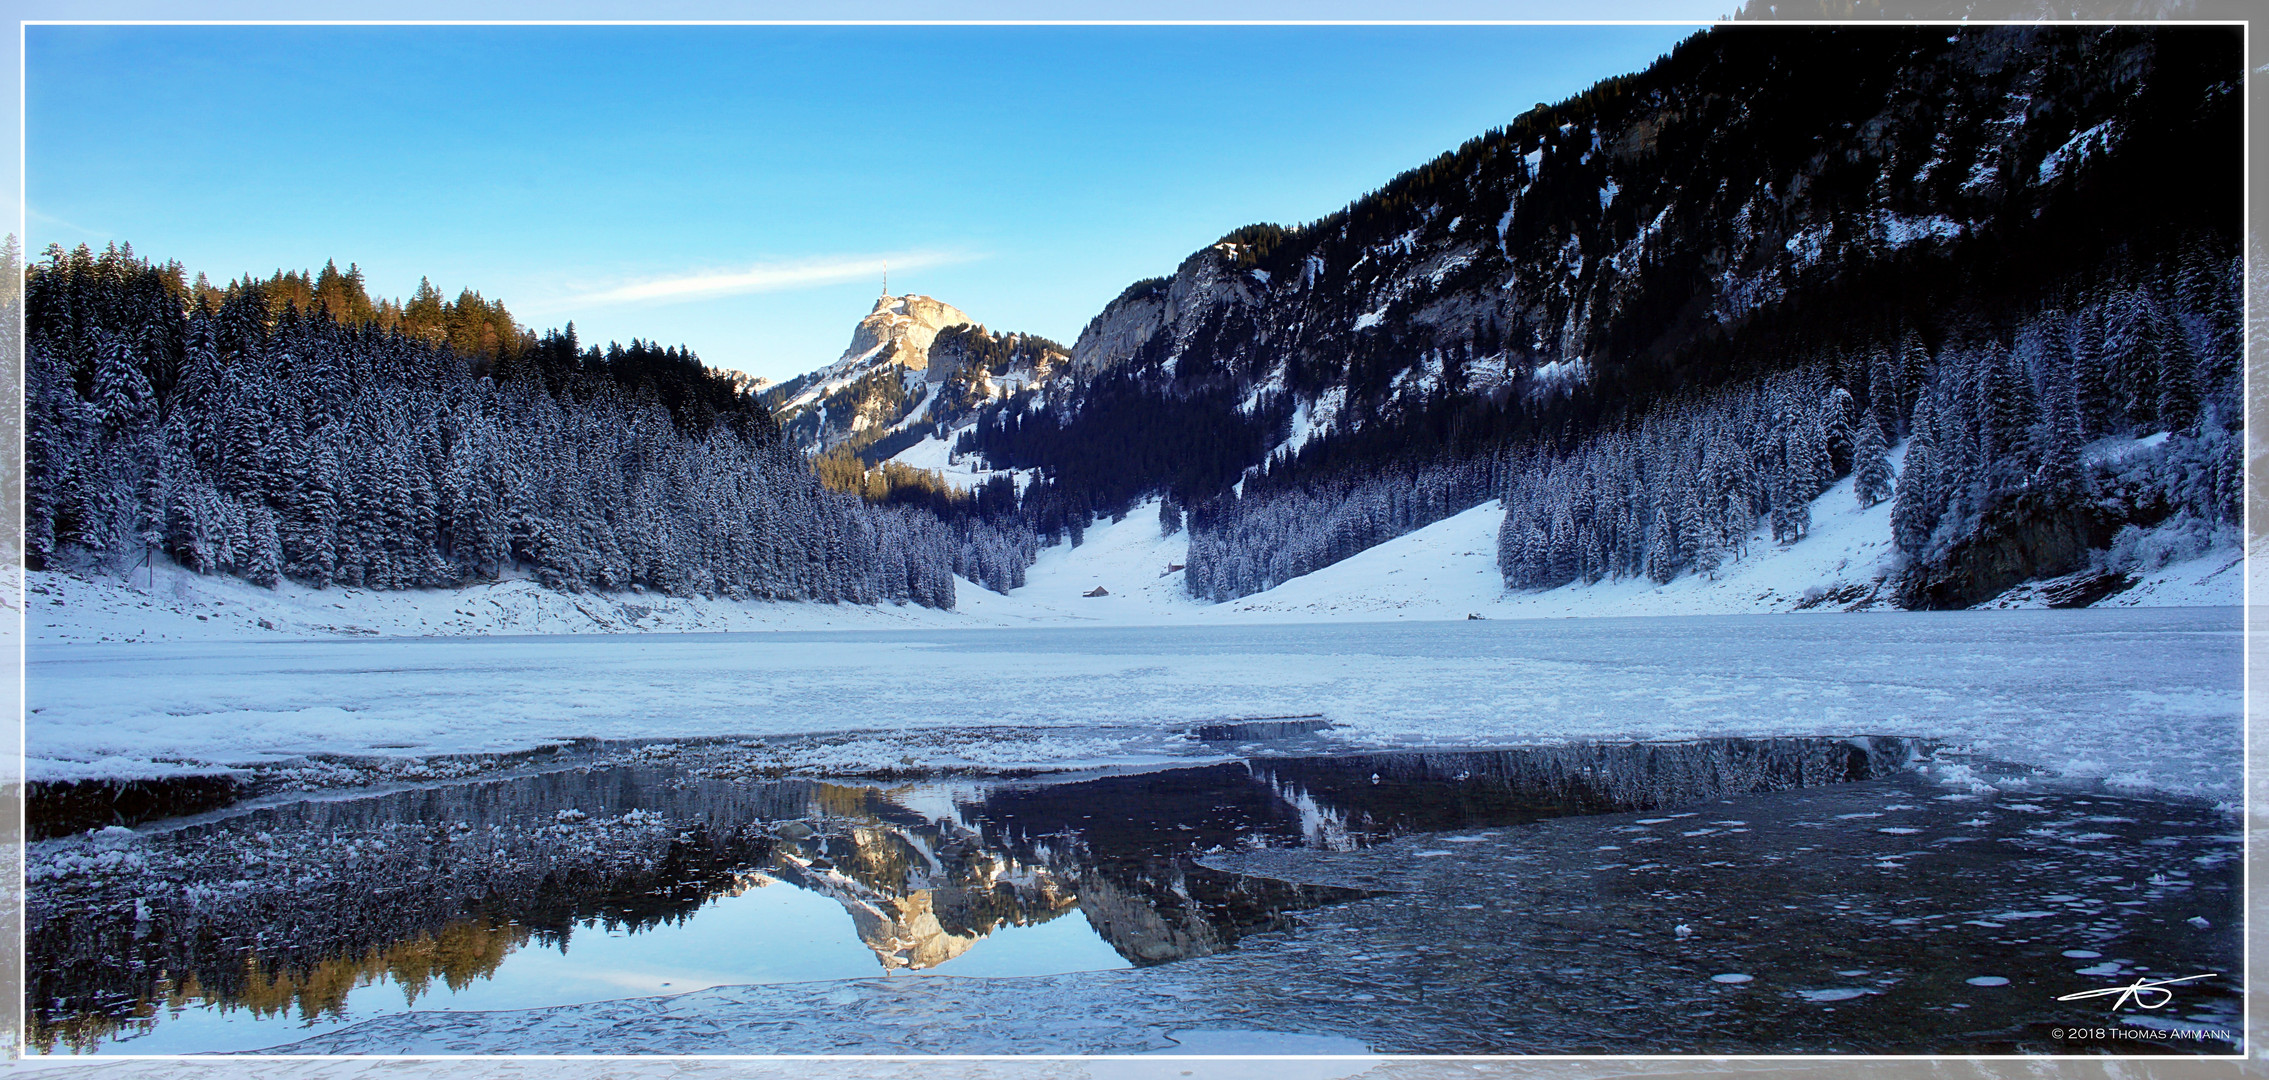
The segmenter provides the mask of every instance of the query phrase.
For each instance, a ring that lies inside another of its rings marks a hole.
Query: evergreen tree
[[[256,505],[246,513],[246,525],[250,547],[243,576],[253,584],[272,588],[280,582],[282,551],[273,514],[265,505]]]
[[[2165,430],[2180,432],[2192,428],[2198,420],[2201,401],[2197,374],[2198,366],[2184,333],[2163,307],[2155,310],[2149,338],[2158,366],[2158,398],[2155,409],[2158,424]]]
[[[1910,326],[1901,336],[1899,348],[1897,382],[1902,391],[1898,406],[1900,416],[1910,415],[1923,387],[1928,384],[1931,362],[1931,353],[1919,333]]]
[[[2032,380],[2026,370],[2027,356],[2021,353],[2005,354],[1996,346],[1988,345],[1980,355],[1983,402],[1980,419],[1980,441],[1982,454],[1988,464],[1987,481],[1996,492],[2017,488],[2031,469],[2029,436],[2039,412]]]
[[[2075,417],[2078,427],[2078,438],[2085,441],[2111,434],[2114,428],[2115,397],[2109,359],[2104,352],[2104,325],[2100,308],[2090,305],[2073,319],[2077,329],[2072,340]]]
[[[1916,407],[1911,424],[1912,431],[1897,480],[1891,523],[1894,545],[1909,557],[1920,556],[1936,527],[1939,514],[1939,479],[1935,474],[1936,464],[1932,430],[1938,425],[1929,398],[1924,398]]]
[[[1183,517],[1180,503],[1170,494],[1160,500],[1160,534],[1164,537],[1170,537],[1181,531],[1183,524]]]
[[[1855,449],[1854,492],[1861,509],[1871,508],[1893,494],[1893,476],[1880,428],[1871,419],[1858,425],[1858,441]]]
[[[2162,320],[2148,291],[2134,285],[2116,291],[2105,306],[2103,351],[2107,368],[2115,376],[2111,388],[2121,420],[2134,427],[2148,427],[2157,417],[2159,360],[2158,354],[2164,343],[2157,339]]]
[[[1895,365],[1889,348],[1877,343],[1869,353],[1868,380],[1868,413],[1881,432],[1892,433],[1897,431],[1902,413],[1901,400],[1903,396],[1896,377],[1898,369]]]
[[[1674,579],[1681,566],[1679,551],[1671,515],[1667,506],[1657,504],[1646,550],[1644,571],[1648,579],[1658,584],[1665,584]]]

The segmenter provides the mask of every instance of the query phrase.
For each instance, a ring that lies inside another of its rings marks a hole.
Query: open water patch
[[[338,793],[133,830],[116,827],[33,844],[29,864],[29,1003],[33,1047],[50,1052],[176,1053],[255,1049],[336,1037],[410,1016],[479,1015],[740,987],[938,976],[1024,980],[1232,958],[1256,942],[1271,956],[1314,917],[1428,889],[1376,868],[1334,879],[1236,863],[1258,853],[1384,857],[1418,833],[1413,861],[1454,874],[1493,874],[1506,828],[1571,816],[1642,812],[1894,776],[1930,749],[1916,740],[1820,738],[1587,745],[1484,751],[1261,757],[1190,767],[1056,777],[960,778],[899,784],[716,776],[706,760],[574,768],[357,795]],[[1744,823],[1685,815],[1628,827],[1737,837]],[[1830,825],[1891,840],[1866,821]]]

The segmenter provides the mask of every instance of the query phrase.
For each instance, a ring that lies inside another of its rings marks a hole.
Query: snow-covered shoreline
[[[520,578],[448,590],[312,589],[287,581],[271,589],[164,565],[120,577],[37,571],[26,574],[26,638],[35,643],[154,642],[445,636],[993,628],[1058,625],[1178,625],[1586,617],[1834,612],[1849,605],[1829,598],[1873,596],[1883,606],[1877,581],[1888,553],[1887,503],[1861,511],[1850,497],[1848,477],[1815,503],[1813,535],[1784,547],[1761,536],[1715,579],[1690,574],[1660,585],[1645,579],[1614,579],[1541,591],[1508,591],[1496,571],[1496,535],[1504,510],[1489,502],[1258,594],[1218,604],[1199,602],[1182,589],[1183,536],[1160,536],[1154,503],[1140,505],[1119,522],[1099,521],[1076,549],[1064,543],[1041,551],[1023,587],[1006,596],[958,580],[956,609],[943,611],[906,604],[864,605],[745,601],[639,593],[560,593]],[[2243,603],[2243,559],[2230,547],[2137,574],[2135,585],[2099,603],[2106,607],[2231,607]],[[2041,582],[2019,585],[1981,608],[2044,608]]]

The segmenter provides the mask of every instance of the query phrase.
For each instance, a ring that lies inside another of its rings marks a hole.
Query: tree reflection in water
[[[351,991],[382,983],[400,987],[405,1011],[487,979],[529,942],[568,955],[577,930],[633,934],[690,919],[711,902],[779,881],[839,902],[882,973],[937,970],[1004,927],[1041,925],[1075,911],[1128,964],[1148,966],[1229,949],[1243,936],[1283,928],[1292,913],[1370,893],[1362,889],[1301,885],[1208,869],[1195,861],[1205,853],[1259,847],[1348,848],[1408,832],[1669,804],[1687,799],[1863,778],[1894,766],[1912,745],[1816,739],[1261,760],[1055,782],[987,781],[889,787],[802,780],[707,779],[686,763],[579,769],[349,798],[297,801],[145,835],[116,830],[34,844],[28,877],[31,1045],[86,1053],[191,1009],[233,1010],[301,1023],[343,1018]]]

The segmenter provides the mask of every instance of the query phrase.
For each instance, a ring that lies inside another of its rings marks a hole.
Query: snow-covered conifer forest
[[[97,564],[120,570],[156,558],[269,586],[286,577],[318,588],[334,584],[383,590],[451,586],[522,572],[557,590],[630,589],[733,598],[953,606],[955,574],[1008,588],[1019,564],[987,561],[988,529],[824,489],[763,410],[688,355],[647,345],[579,350],[570,332],[506,344],[492,355],[421,337],[413,327],[344,323],[320,300],[305,308],[269,282],[191,294],[177,266],[153,266],[128,251],[53,251],[29,272],[27,550],[34,569]]]

